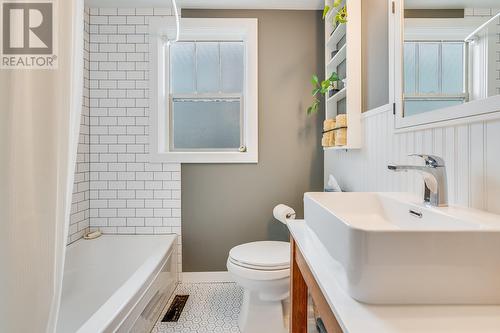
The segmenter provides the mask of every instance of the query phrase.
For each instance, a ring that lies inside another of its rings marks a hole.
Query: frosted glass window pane
[[[197,48],[196,54],[197,64],[197,91],[200,93],[219,92],[220,88],[219,81],[220,74],[219,53],[219,43],[215,42],[200,42],[196,44]]]
[[[173,104],[172,124],[173,132],[173,145],[174,150],[193,149],[232,149],[236,150],[241,146],[240,137],[240,100],[228,101],[174,101]]]
[[[463,92],[463,44],[455,43],[443,43],[442,46],[442,90],[443,94],[458,94]]]
[[[405,100],[404,103],[404,115],[405,117],[419,114],[439,109],[457,105],[463,104],[463,101],[459,100],[427,100],[429,101],[421,100]]]
[[[195,47],[193,42],[178,42],[171,45],[171,91],[174,93],[191,93],[195,91],[194,76],[195,60],[194,62],[195,52]]]
[[[404,94],[414,94],[416,89],[416,43],[405,43],[404,46]]]
[[[435,43],[421,43],[419,46],[419,92],[424,94],[435,93],[439,93],[439,44]]]
[[[242,42],[222,42],[220,45],[222,72],[222,92],[229,93],[241,93],[243,89],[244,69],[244,46]]]

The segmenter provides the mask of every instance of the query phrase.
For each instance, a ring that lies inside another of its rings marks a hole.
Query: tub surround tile
[[[104,233],[121,234],[152,234],[175,233],[180,236],[181,232],[180,224],[181,190],[180,164],[149,164],[147,155],[149,150],[148,134],[149,120],[149,62],[148,25],[149,17],[171,15],[170,10],[149,8],[87,8],[85,22],[85,81],[83,114],[74,191],[69,241],[77,240],[88,230],[100,229]],[[181,267],[180,250],[179,252],[179,272]]]

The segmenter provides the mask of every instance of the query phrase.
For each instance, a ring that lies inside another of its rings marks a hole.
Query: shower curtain
[[[36,3],[52,3],[52,7],[44,7],[37,12],[37,8],[25,12],[29,20],[20,21],[30,25],[29,40],[25,37],[23,42],[38,46],[41,42],[30,33],[38,34],[41,41],[48,36],[35,29],[46,17],[45,8],[51,8],[53,37],[58,65],[58,69],[34,69],[30,68],[0,69],[0,332],[55,332],[61,292],[65,250],[68,228],[81,108],[83,77],[83,0],[43,0]],[[18,27],[11,22],[10,29]],[[7,44],[3,41],[3,54]],[[2,4],[2,10],[9,10]],[[11,39],[17,37],[13,33]]]

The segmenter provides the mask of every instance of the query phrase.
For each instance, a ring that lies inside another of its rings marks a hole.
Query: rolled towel
[[[278,204],[278,205],[274,207],[273,212],[274,217],[281,222],[285,224],[287,223],[287,220],[294,219],[295,219],[296,214],[294,210],[290,207],[283,204]]]
[[[349,126],[347,124],[347,115],[345,114],[340,114],[336,116],[336,127],[338,128],[345,127]]]
[[[345,146],[347,143],[347,128],[339,128],[335,130],[335,145],[338,146]]]
[[[332,131],[335,127],[335,120],[333,119],[326,119],[323,124],[323,130],[326,132],[323,134],[322,141],[322,146],[325,147],[333,146],[335,145],[334,138],[334,132]]]

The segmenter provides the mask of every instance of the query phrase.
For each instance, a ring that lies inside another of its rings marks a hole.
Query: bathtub
[[[156,321],[178,282],[176,243],[176,235],[105,235],[93,240],[79,240],[67,247],[61,304],[57,329],[57,333],[66,333],[129,332],[149,332]]]

